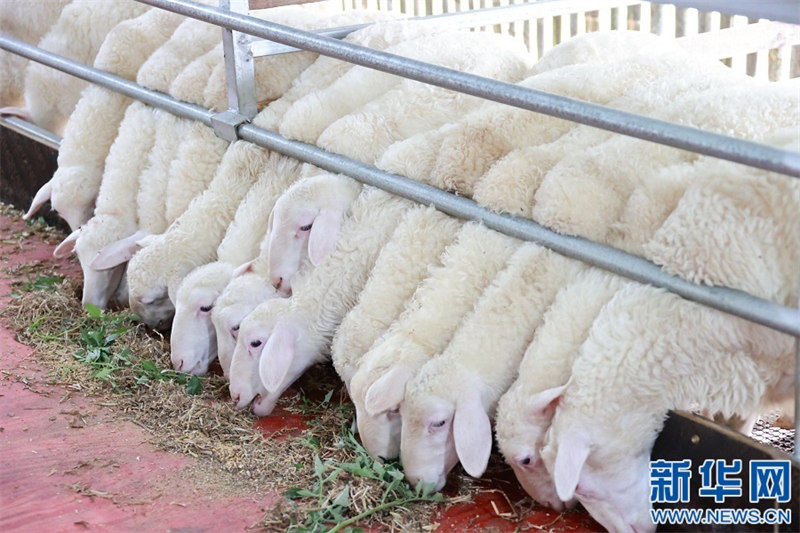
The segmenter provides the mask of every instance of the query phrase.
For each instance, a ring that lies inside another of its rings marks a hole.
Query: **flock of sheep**
[[[529,495],[558,511],[579,501],[609,531],[652,531],[648,484],[650,450],[669,408],[749,420],[769,406],[794,397],[794,338],[559,255],[536,244],[524,242],[243,141],[227,143],[207,128],[92,85],[77,94],[65,118],[57,173],[38,193],[26,218],[48,201],[74,230],[56,250],[56,256],[77,252],[84,274],[83,303],[127,305],[152,327],[171,328],[171,359],[176,370],[202,375],[218,357],[236,406],[266,417],[282,394],[309,366],[331,360],[354,402],[360,439],[373,457],[401,458],[407,480],[443,486],[457,462],[472,476],[482,476],[495,441]],[[258,126],[465,196],[491,209],[529,218],[557,231],[585,237],[637,254],[690,281],[735,287],[783,305],[797,306],[800,258],[800,184],[798,180],[459,94],[306,52],[257,58]],[[305,29],[372,23],[345,38],[349,42],[533,88],[800,152],[798,85],[754,81],[672,41],[636,32],[610,32],[573,38],[536,62],[518,42],[499,34],[438,29],[379,13],[292,6],[259,12],[265,19]],[[126,0],[59,2],[40,42],[65,55],[80,42],[89,63],[180,99],[218,110],[227,108],[219,28]],[[71,95],[66,85],[42,90],[43,67],[31,64],[17,88],[32,119],[45,115],[51,125]]]

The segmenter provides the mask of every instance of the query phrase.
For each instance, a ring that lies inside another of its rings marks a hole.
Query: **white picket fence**
[[[800,77],[800,26],[752,19],[742,16],[730,16],[715,12],[701,12],[696,9],[678,8],[672,5],[646,2],[610,2],[582,0],[552,0],[547,2],[547,16],[523,19],[493,26],[495,31],[509,34],[522,40],[531,52],[540,57],[554,46],[576,35],[599,30],[624,29],[647,31],[669,37],[696,37],[702,39],[704,46],[735,70],[755,77],[774,81]],[[371,9],[393,11],[410,16],[425,16],[528,3],[532,0],[329,0],[345,9]]]

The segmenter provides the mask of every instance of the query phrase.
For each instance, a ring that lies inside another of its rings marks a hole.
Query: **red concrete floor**
[[[148,443],[147,431],[130,422],[120,421],[98,398],[87,398],[77,391],[47,384],[45,369],[35,361],[30,347],[17,343],[7,325],[0,319],[0,533],[22,533],[84,531],[162,531],[190,533],[245,531],[255,526],[282,495],[211,495],[192,481],[192,468],[196,462],[190,457],[158,450]],[[577,511],[561,515],[543,507],[526,506],[533,509],[518,517],[511,504],[527,499],[509,469],[502,478],[479,482],[482,488],[472,503],[452,506],[434,518],[440,532],[490,532],[535,531],[589,533],[603,530],[585,512]],[[10,267],[33,261],[45,261],[67,276],[81,276],[76,260],[60,261],[52,257],[53,246],[34,236],[25,241],[21,251],[8,237],[26,227],[20,218],[0,214],[0,308],[7,304],[11,291]],[[266,434],[285,426],[303,428],[303,420],[286,412],[256,422]]]

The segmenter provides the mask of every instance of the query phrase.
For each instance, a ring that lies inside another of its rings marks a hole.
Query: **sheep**
[[[188,284],[176,279],[175,284],[180,284],[180,289],[176,293],[176,306],[181,308],[180,313],[195,317],[191,320],[178,317],[177,326],[173,325],[173,366],[190,368],[202,373],[207,366],[197,361],[211,361],[216,350],[224,372],[227,376],[232,350],[228,344],[230,327],[224,323],[232,316],[239,320],[261,300],[248,298],[245,302],[236,302],[235,295],[228,295],[225,305],[235,305],[235,309],[227,313],[213,305],[213,300],[224,288],[230,276],[221,273],[235,270],[236,265],[249,259],[249,255],[235,259],[226,257],[224,239],[217,251],[218,259],[228,264],[202,267],[200,272],[195,272]],[[335,62],[321,57],[299,77],[283,97],[270,105],[271,118],[263,120],[264,126],[275,125],[291,105],[305,94],[336,79],[336,75],[347,68],[342,62]],[[385,28],[371,28],[351,34],[348,38],[358,42],[371,43],[380,46],[390,25]],[[259,269],[258,273],[246,277],[254,294],[261,294],[263,290],[258,281],[259,276],[266,284],[265,269]],[[216,324],[202,308],[214,308],[215,313],[221,317]],[[248,246],[239,246],[238,238],[229,240],[238,244],[229,246],[232,251],[238,249],[249,250]],[[202,286],[202,294],[197,297],[193,295],[193,285]],[[387,32],[400,39],[404,32]],[[252,233],[245,224],[245,232],[239,231],[240,236]],[[210,334],[212,325],[217,340]],[[259,207],[258,203],[252,202],[254,207]],[[263,214],[271,212],[262,209]],[[185,342],[180,339],[192,339]],[[366,14],[367,19],[372,15]],[[211,279],[204,279],[208,275]]]
[[[556,381],[530,402],[546,406],[553,421],[540,454],[562,500],[576,496],[603,525],[612,530],[651,529],[646,492],[647,462],[654,439],[668,408],[699,410],[729,418],[737,414],[746,418],[764,405],[783,401],[792,394],[792,340],[787,336],[681,299],[660,290],[629,283],[612,298],[595,319],[586,342],[566,356],[576,358],[569,383]],[[711,158],[703,158],[692,165],[682,165],[691,184],[672,213],[643,249],[652,260],[651,246],[660,253],[666,268],[696,282],[729,285],[788,306],[797,306],[797,270],[800,260],[797,232],[800,189],[795,180]],[[763,137],[766,143],[796,150],[800,147],[793,127],[777,129]],[[622,402],[635,406],[632,413],[611,423],[612,410]],[[577,430],[583,434],[575,443],[571,440]],[[605,368],[616,368],[614,377],[609,376]]]
[[[70,0],[44,0],[36,4],[37,9],[30,9],[30,3],[26,0],[4,0],[0,5],[0,32],[4,35],[29,42],[36,43],[43,37],[58,19],[63,8],[68,4]],[[0,106],[21,109],[24,104],[24,75],[28,60],[21,56],[8,52],[0,51],[0,72],[5,73],[0,80]]]
[[[384,154],[391,160],[377,163],[380,168],[416,179],[430,175],[437,186],[471,197],[475,183],[495,161],[512,151],[534,142],[540,144],[553,141],[574,127],[573,123],[556,117],[531,115],[529,111],[492,102],[488,102],[459,121],[439,128],[437,135],[429,134],[423,139],[410,138],[405,146],[396,144],[391,152]],[[594,103],[607,104],[618,98],[636,86],[644,86],[655,79],[686,69],[688,64],[697,71],[705,69],[725,69],[717,62],[694,58],[676,47],[672,53],[657,53],[637,54],[635,48],[626,56],[610,61],[598,61],[565,65],[547,71],[535,73],[517,84],[523,87],[575,98]],[[437,154],[428,158],[432,166],[419,165],[416,157],[412,168],[405,164],[401,153],[420,151],[434,150]],[[636,42],[636,32],[622,32],[621,38]],[[603,84],[594,83],[595,79],[604,79]],[[422,143],[429,143],[430,149]]]
[[[92,219],[75,232],[76,241],[75,247],[84,272],[84,299],[103,308],[118,287],[126,268],[121,262],[108,269],[97,269],[91,265],[99,251],[111,243],[120,242],[125,243],[139,238],[144,234],[156,234],[165,231],[168,225],[165,200],[171,196],[169,184],[165,177],[182,136],[191,123],[176,117],[165,111],[152,109],[137,103],[135,114],[152,114],[155,125],[151,128],[122,127],[115,142],[117,157],[109,159],[106,169],[104,182],[109,180],[108,174],[114,173],[113,186],[105,192],[102,206],[98,206]],[[183,195],[192,188],[190,183],[175,185],[174,190]],[[135,163],[131,164],[123,157],[127,146],[131,146]],[[185,76],[192,77],[193,71],[190,65],[175,78],[177,82]],[[195,172],[199,174],[205,169],[203,157],[195,161]],[[131,190],[137,190],[135,203],[131,201]],[[115,167],[122,165],[126,169],[122,171]],[[134,122],[145,119],[133,117]]]
[[[400,455],[406,478],[414,485],[420,482],[432,485],[438,491],[445,485],[448,473],[459,460],[467,473],[479,478],[486,468],[492,447],[491,423],[499,398],[513,382],[521,358],[535,330],[559,288],[578,273],[584,266],[533,243],[527,243],[520,246],[503,269],[486,289],[459,326],[445,350],[428,361],[406,382],[404,399],[400,405],[400,416],[402,420]]]
[[[333,365],[349,392],[351,380],[363,355],[402,312],[403,306],[429,271],[432,265],[436,265],[446,246],[451,243],[461,226],[461,222],[431,207],[415,206],[405,216],[390,240],[381,251],[354,308],[347,313],[332,340],[331,351]]]
[[[410,201],[395,197],[381,190],[369,187],[363,190],[351,209],[351,214],[343,224],[337,245],[320,264],[295,280],[292,299],[273,299],[261,304],[242,320],[230,370],[230,394],[238,408],[245,408],[253,402],[253,412],[260,417],[270,413],[277,399],[305,369],[314,364],[327,360],[326,353],[335,330],[346,312],[352,307],[383,244],[389,239],[397,224],[411,205]]]
[[[538,328],[520,363],[517,379],[498,402],[495,425],[498,448],[525,490],[533,499],[559,512],[566,506],[558,497],[551,479],[541,460],[539,452],[556,407],[554,400],[569,378],[575,353],[586,338],[593,321],[602,308],[624,284],[624,279],[595,268],[587,268],[572,281],[560,289]],[[569,507],[574,502],[566,502]]]
[[[403,80],[384,94],[333,123],[317,138],[317,144],[325,149],[372,164],[390,145],[415,134],[433,129],[458,119],[484,101],[475,97],[411,80]],[[520,80],[530,67],[531,57],[520,43],[506,36],[486,32],[448,33],[427,36],[399,45],[405,48],[413,44],[417,48],[410,57],[457,70],[504,81],[514,82]],[[449,46],[452,40],[457,40],[459,47]]]
[[[38,47],[91,66],[109,31],[120,22],[140,15],[150,8],[132,0],[115,1],[89,0],[74,0],[62,8],[59,18],[39,42]],[[64,124],[80,98],[81,91],[88,85],[86,81],[32,61],[26,69],[24,87],[25,108],[32,122],[59,135],[64,133]]]
[[[609,301],[595,320],[573,366],[570,379],[563,391],[551,395],[557,407],[541,452],[542,459],[555,484],[558,497],[564,501],[576,498],[598,522],[611,531],[655,531],[650,515],[648,472],[651,449],[669,409],[695,410],[698,406],[726,417],[755,410],[768,389],[792,382],[785,373],[794,360],[794,341],[792,337],[698,305],[652,287],[629,283]]]
[[[471,309],[474,302],[509,259],[518,244],[517,240],[492,232],[477,222],[464,224],[441,255],[440,265],[431,267],[428,277],[421,282],[399,316],[360,359],[350,381],[350,392],[356,411],[356,419],[363,446],[373,457],[391,459],[399,454],[400,420],[397,414],[403,398],[406,383],[429,358],[444,350],[462,319]],[[336,365],[341,369],[347,361],[343,360]],[[349,372],[342,370],[345,380]]]
[[[147,163],[147,155],[153,144],[156,123],[152,110],[144,104],[137,102],[128,107],[120,126],[120,134],[111,146],[105,167],[104,178],[99,192],[94,215],[88,222],[71,233],[54,251],[55,257],[63,257],[74,251],[78,254],[84,278],[82,304],[90,303],[104,309],[120,283],[125,266],[101,270],[93,268],[91,264],[98,251],[116,240],[134,233],[138,226],[136,208],[127,204],[136,196],[139,185],[138,177]]]
[[[580,124],[553,141],[545,144],[533,143],[512,151],[493,164],[474,186],[473,200],[492,209],[530,218],[537,192],[543,181],[550,181],[549,185],[556,186],[557,180],[549,177],[549,173],[563,160],[571,158],[581,158],[584,152],[590,150],[603,155],[599,158],[604,168],[616,168],[614,164],[606,163],[617,154],[621,155],[625,150],[620,148],[611,154],[599,148],[611,139],[619,136],[608,131]],[[716,88],[727,87],[745,82],[748,78],[736,76],[724,67],[694,73],[685,71],[680,78],[668,72],[647,84],[634,87],[610,103],[611,107],[641,114],[671,117],[682,115],[681,99],[689,95],[700,93]],[[613,141],[636,146],[628,151],[664,150],[651,144],[631,138],[621,138]],[[679,159],[681,155],[677,150],[671,150],[653,160],[651,167],[655,168],[659,164],[666,164],[669,158]],[[596,178],[590,175],[580,175],[586,180],[609,180],[609,172],[603,172]],[[615,193],[621,186],[617,185],[611,188]],[[622,181],[614,175],[615,181]],[[647,181],[643,177],[639,182]]]
[[[211,260],[215,247],[219,242],[226,223],[254,178],[257,166],[266,164],[263,159],[281,159],[241,141],[231,145],[208,189],[195,199],[185,213],[177,219],[163,236],[146,240],[147,248],[139,250],[141,243],[135,243],[105,256],[100,262],[107,265],[119,260],[127,260],[135,253],[136,261],[129,266],[129,300],[132,307],[148,325],[164,327],[173,314],[173,299],[181,279],[195,267]],[[266,129],[277,129],[287,108],[287,102],[295,102],[314,89],[313,83],[299,85],[294,83],[284,96],[272,103],[253,119],[253,124]],[[386,24],[354,32],[354,39],[375,40],[379,42],[388,35],[403,38],[405,26],[396,27]],[[204,229],[202,239],[193,234],[200,228]],[[131,280],[131,267],[135,265],[136,279]],[[214,217],[208,217],[208,209],[215,213]],[[321,73],[325,78],[327,66]],[[175,257],[180,257],[180,261],[171,261]],[[314,81],[312,75],[305,81]],[[235,170],[238,163],[242,169]]]
[[[251,272],[247,272],[232,278],[215,301],[211,316],[217,343],[217,356],[224,375],[228,378],[241,322],[253,309],[266,300],[280,296],[274,288],[266,282],[262,274]]]
[[[58,167],[52,178],[37,191],[28,210],[22,218],[29,219],[49,200],[52,208],[66,221],[72,231],[90,219],[102,178],[105,159],[118,131],[119,124],[131,100],[121,94],[90,84],[82,94],[66,124],[57,159]],[[151,9],[137,17],[121,22],[110,31],[95,57],[94,66],[131,80],[135,78],[138,70],[151,54],[168,39],[182,19],[179,15],[169,13],[159,9]]]
[[[694,179],[674,210],[643,248],[643,255],[668,271],[696,283],[729,286],[784,305],[796,306],[798,265],[800,261],[800,243],[796,230],[799,222],[800,189],[796,180],[719,160],[706,159],[692,167]],[[761,139],[765,143],[800,153],[800,143],[796,132],[797,114],[791,125],[773,130]]]
[[[170,336],[171,352],[170,356],[174,369],[188,373],[205,374],[217,354],[217,344],[216,331],[211,316],[217,298],[231,279],[237,266],[251,259],[258,253],[259,239],[263,239],[269,213],[284,189],[290,186],[299,174],[299,164],[279,166],[280,174],[273,174],[270,167],[260,176],[247,193],[238,208],[217,249],[217,260],[200,266],[189,272],[179,284],[175,297],[175,313]]]
[[[666,146],[617,135],[605,142],[564,159],[549,172],[536,192],[534,206],[531,213],[533,219],[555,231],[577,235],[596,240],[603,240],[612,222],[618,219],[631,191],[641,180],[643,168],[696,159],[699,155]],[[666,116],[672,121],[756,141],[773,127],[796,125],[800,105],[796,90],[788,84],[747,82],[699,91],[681,97],[665,111]],[[600,177],[609,174],[605,169],[613,169],[613,182]],[[630,157],[630,153],[637,153],[639,157]]]
[[[323,90],[307,96],[288,110],[279,130],[281,134],[289,138],[306,142],[315,142],[323,132],[322,124],[331,124],[345,116],[358,110],[366,103],[398,86],[402,82],[399,77],[362,66],[355,66]],[[492,42],[493,48],[503,52],[508,63],[490,67],[490,71],[497,72],[506,67],[512,70],[520,65],[514,61],[530,64],[530,58],[519,49],[508,44],[510,40],[506,37],[493,37],[488,34],[457,32],[433,33],[429,27],[426,31],[408,22],[405,26],[408,37],[386,48],[386,52],[416,59],[437,62],[441,60],[446,62],[463,61],[466,66],[472,64],[469,57],[465,58],[447,53],[458,48],[450,46],[457,34],[459,42],[464,39],[465,45],[474,45],[479,57],[486,57],[485,50],[488,41]],[[477,51],[478,43],[482,44],[485,49]]]
[[[371,101],[359,110],[337,120],[323,131],[316,142],[320,147],[370,163],[392,143],[399,139],[458,117],[467,109],[476,106],[479,100],[415,82],[402,82],[394,89]],[[342,215],[360,187],[345,178],[323,178],[325,189],[317,188],[311,196],[316,205],[309,205],[308,192],[301,201],[288,194],[282,199],[273,215],[274,230],[270,235],[270,272],[273,284],[286,293],[291,291],[291,273],[296,271],[301,251],[308,241],[311,261],[314,265],[324,253],[313,250],[315,232],[323,230],[335,232]],[[469,71],[504,79],[517,80],[529,66],[529,57],[506,37],[477,32],[459,35],[459,48],[445,45],[454,37],[451,33],[424,36],[396,45],[406,50],[415,50],[414,56],[465,71]],[[351,77],[338,80],[329,87],[340,91],[355,93],[364,80]],[[295,109],[305,107],[308,102],[300,101],[287,112],[287,122],[298,113]],[[317,225],[315,215],[324,216],[323,225]],[[325,210],[318,204],[320,200],[329,207]],[[356,81],[350,92],[344,90]],[[307,234],[299,228],[309,228]]]
[[[318,265],[334,247],[345,215],[360,191],[361,184],[346,176],[323,173],[303,178],[287,189],[276,202],[269,216],[268,231],[269,276],[271,285],[288,297],[291,293],[292,281],[306,253],[312,265]]]

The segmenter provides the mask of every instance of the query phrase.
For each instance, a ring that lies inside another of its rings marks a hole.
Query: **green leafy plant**
[[[202,390],[202,380],[197,376],[191,376],[168,369],[159,368],[154,361],[134,358],[128,346],[117,349],[116,341],[133,327],[133,323],[137,316],[130,314],[111,314],[105,313],[95,305],[86,304],[88,318],[87,327],[80,332],[80,341],[81,347],[75,355],[76,360],[89,364],[94,369],[91,376],[106,381],[116,388],[116,377],[124,368],[134,373],[136,384],[140,385],[152,381],[172,381],[185,386],[187,393],[191,395],[199,394]]]
[[[289,500],[309,499],[316,500],[316,505],[305,513],[305,522],[292,524],[289,531],[318,532],[327,531],[331,533],[342,531],[356,532],[361,530],[352,526],[371,515],[416,502],[443,502],[442,494],[432,492],[432,486],[420,484],[412,488],[404,479],[404,475],[397,461],[382,463],[370,457],[366,451],[349,428],[343,428],[336,446],[351,451],[355,458],[349,462],[323,461],[317,453],[314,457],[314,475],[316,480],[312,488],[291,488],[284,493]],[[340,489],[333,489],[336,482],[343,473],[372,480],[379,482],[382,493],[377,505],[355,514],[351,508],[350,489],[349,483]]]
[[[33,276],[32,274],[28,273],[25,280],[18,283],[19,289],[12,292],[12,297],[17,298],[21,297],[20,291],[28,292],[37,291],[55,291],[64,280],[64,277],[52,275],[50,276],[40,274]]]

